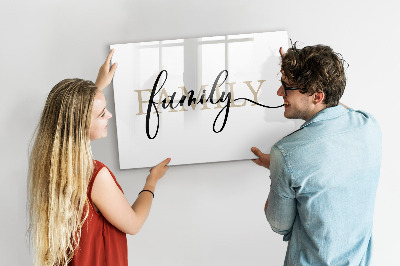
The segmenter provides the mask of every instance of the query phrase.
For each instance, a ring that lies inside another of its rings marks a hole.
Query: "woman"
[[[164,175],[168,168],[169,158],[152,168],[143,189],[131,207],[111,171],[99,161],[93,160],[90,144],[92,140],[107,137],[107,122],[113,116],[106,108],[106,101],[101,90],[110,84],[117,65],[113,64],[110,70],[110,63],[113,53],[113,49],[100,69],[96,83],[79,79],[67,79],[60,82],[49,93],[36,133],[36,138],[30,156],[28,180],[28,194],[30,221],[29,233],[31,233],[35,252],[34,257],[35,265],[127,265],[127,245],[126,234],[136,234],[141,228],[149,213],[157,181]]]

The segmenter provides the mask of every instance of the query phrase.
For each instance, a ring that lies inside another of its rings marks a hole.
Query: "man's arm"
[[[252,147],[251,150],[258,158],[256,159],[252,159],[253,162],[260,166],[262,166],[268,169],[270,168],[270,154],[265,154],[261,152],[258,148],[254,147]],[[267,199],[264,210],[264,213],[266,213],[266,211],[268,204],[268,199]]]
[[[295,192],[291,185],[290,174],[285,164],[285,160],[280,150],[275,146],[271,148],[270,163],[270,172],[271,184],[267,202],[264,210],[268,221],[273,231],[284,236],[284,241],[289,240],[293,224],[296,216],[297,210]]]
[[[285,162],[282,154],[278,148],[274,146],[271,150],[271,154],[264,154],[257,147],[252,147],[251,151],[259,158],[251,160],[256,164],[264,167],[270,169],[271,184],[268,198],[265,205],[264,212],[273,231],[279,234],[285,235],[284,239],[285,241],[290,238],[290,234],[297,210],[296,207],[296,203],[295,194],[292,188],[290,187],[291,183],[289,179],[290,178],[287,170],[285,166]]]

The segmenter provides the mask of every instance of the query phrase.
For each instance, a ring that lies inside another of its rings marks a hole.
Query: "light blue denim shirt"
[[[273,231],[283,235],[283,241],[289,241],[284,265],[371,265],[373,212],[376,192],[380,173],[381,153],[381,132],[377,121],[368,113],[345,108],[341,105],[324,109],[303,124],[300,129],[285,137],[275,144],[271,150],[270,174],[271,182],[270,191],[268,199],[269,203],[266,213],[267,219]]]

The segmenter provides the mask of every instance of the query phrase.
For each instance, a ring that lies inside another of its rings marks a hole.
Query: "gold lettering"
[[[235,98],[234,95],[233,85],[237,83],[236,82],[232,82],[230,83],[226,83],[229,85],[231,94],[231,103],[230,107],[241,107],[246,105],[246,101],[244,100],[243,99],[243,104],[239,105],[236,105],[234,101]]]
[[[258,94],[262,85],[266,80],[258,80],[259,84],[260,83],[258,88],[257,91],[254,90],[251,84],[252,81],[246,81],[242,82],[244,83],[248,86],[252,93],[253,94],[254,102],[257,102],[258,104]],[[252,106],[257,105],[253,103]]]
[[[144,91],[148,91],[151,95],[151,90],[135,90],[133,91],[138,93],[139,109],[139,113],[135,114],[138,115],[146,114],[143,112],[143,108],[142,104],[145,103],[149,103],[149,101],[143,101],[142,96],[142,92]]]

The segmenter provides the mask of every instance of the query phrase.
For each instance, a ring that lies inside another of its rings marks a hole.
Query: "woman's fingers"
[[[111,59],[114,53],[114,49],[112,49],[108,55],[106,60],[105,63],[106,65],[110,65]]]
[[[114,63],[111,68],[109,73],[110,73],[113,77],[118,64],[116,63]]]
[[[164,167],[165,166],[171,161],[171,158],[168,158],[166,159],[159,164],[159,165]]]

